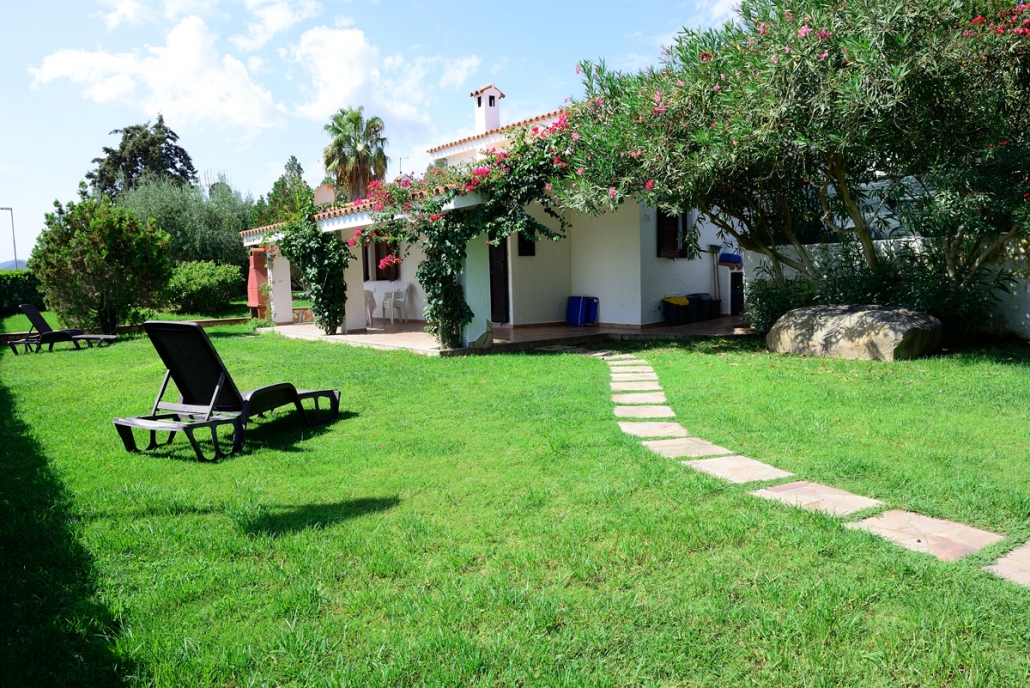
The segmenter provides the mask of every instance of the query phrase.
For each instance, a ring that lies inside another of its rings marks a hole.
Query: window
[[[370,273],[369,269],[370,259],[368,247],[362,245],[361,254],[363,274],[363,281],[366,282],[370,281]]]
[[[477,107],[482,107],[482,98],[483,97],[479,96],[477,98]]]
[[[489,95],[489,103],[488,103],[490,107],[494,107],[495,105],[495,96],[491,95],[490,97]]]
[[[657,257],[670,258],[687,257],[687,251],[682,237],[686,228],[684,223],[689,221],[689,215],[681,214],[669,215],[658,209],[657,214]]]
[[[375,266],[376,280],[387,281],[393,281],[398,279],[399,268],[396,264],[381,268],[379,267],[380,261],[388,256],[398,256],[398,248],[397,244],[391,243],[375,243]]]
[[[521,232],[517,232],[517,239],[518,243],[517,252],[518,256],[523,257],[530,257],[536,255],[536,242],[533,241],[524,236]]]

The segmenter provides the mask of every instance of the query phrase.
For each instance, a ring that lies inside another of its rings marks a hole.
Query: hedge
[[[44,309],[43,297],[39,290],[40,282],[30,270],[0,270],[0,316],[4,316],[18,313],[20,304],[30,303],[36,305],[40,310]]]

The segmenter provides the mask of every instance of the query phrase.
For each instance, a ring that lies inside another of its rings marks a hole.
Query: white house
[[[684,222],[696,222],[696,212],[673,218],[629,200],[616,211],[598,217],[570,214],[566,238],[558,242],[542,239],[534,243],[514,235],[497,247],[487,246],[485,236],[469,242],[463,278],[465,297],[475,316],[463,335],[467,343],[484,333],[489,320],[495,327],[530,327],[565,323],[568,298],[577,295],[599,298],[598,324],[609,327],[639,329],[664,323],[662,299],[667,296],[722,292],[722,313],[730,313],[730,271],[705,252],[696,260],[687,260],[676,234]],[[561,110],[501,126],[500,104],[505,95],[491,83],[470,93],[476,127],[475,134],[428,150],[434,159],[451,165],[477,160],[489,149],[504,149],[512,132],[526,126],[549,125],[557,120]],[[412,284],[415,317],[423,312],[426,298],[414,275],[423,254],[414,246],[394,275],[378,269],[377,248],[369,247],[347,271],[347,285],[365,284],[365,288],[377,293],[376,302],[382,304],[381,293],[403,282]],[[356,228],[371,224],[369,213],[355,206],[331,209],[315,217],[324,231],[338,232],[348,240]],[[292,322],[290,304],[280,303],[290,292],[274,286],[289,275],[285,259],[276,258],[269,273],[273,286],[273,321]],[[350,307],[347,314],[347,329],[352,332],[366,328],[364,309]],[[700,226],[701,248],[723,244],[714,226]],[[255,246],[264,229],[245,231],[245,242]],[[528,210],[545,225],[555,224],[539,208]],[[350,289],[350,303],[360,302],[356,289]],[[463,204],[478,202],[473,196],[457,200]]]

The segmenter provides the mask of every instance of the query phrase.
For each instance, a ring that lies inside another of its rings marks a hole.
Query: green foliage
[[[45,307],[40,289],[40,281],[31,270],[6,270],[0,272],[0,316],[8,315],[20,312],[18,307],[22,304],[32,304],[41,309]]]
[[[783,264],[818,280],[820,276],[801,238],[814,228],[857,237],[868,267],[875,268],[877,255],[872,242],[887,230],[884,210],[912,184],[923,190],[946,186],[975,196],[990,192],[1021,199],[1030,189],[1025,162],[1029,154],[1027,102],[1030,82],[1025,65],[1029,45],[1023,21],[1030,11],[1001,2],[961,2],[866,0],[846,3],[826,0],[744,0],[737,18],[717,30],[684,30],[666,51],[663,66],[633,74],[611,72],[602,64],[583,63],[587,96],[572,109],[572,126],[582,136],[571,152],[560,192],[571,207],[611,206],[625,195],[639,194],[643,203],[672,210],[695,208],[743,248],[768,255],[779,280]],[[995,212],[988,239],[977,245],[966,275],[1024,232],[1024,221],[1008,222]],[[970,22],[979,13],[1002,16],[998,26]],[[992,159],[1004,144],[1008,163]]]
[[[417,244],[423,248],[425,259],[417,266],[416,275],[427,296],[426,319],[429,324],[426,329],[437,337],[442,347],[455,348],[462,345],[462,328],[472,321],[473,313],[465,301],[459,279],[465,261],[468,242],[484,234],[495,244],[518,232],[534,242],[542,237],[557,240],[563,237],[566,223],[551,193],[549,180],[557,164],[552,149],[562,148],[569,133],[564,114],[554,126],[514,132],[507,152],[491,151],[473,166],[431,167],[423,178],[392,185],[370,182],[367,203],[376,222],[374,226],[358,231],[350,242],[377,242]],[[525,209],[533,203],[540,205],[547,215],[557,220],[560,228],[555,232],[528,214]],[[456,198],[477,194],[479,202],[464,208],[445,210]]]
[[[296,199],[304,195],[311,196],[312,190],[303,178],[304,170],[295,156],[291,156],[285,166],[285,172],[274,184],[267,197],[261,196],[253,207],[250,223],[250,227],[261,227],[285,221],[294,215],[299,209]]]
[[[323,153],[325,170],[335,179],[334,187],[338,190],[346,193],[351,201],[366,197],[368,182],[384,179],[390,159],[386,155],[387,138],[383,136],[384,122],[378,117],[363,118],[363,106],[351,109],[340,109],[323,128],[332,140]]]
[[[276,230],[278,237],[274,241],[285,257],[302,272],[307,297],[312,302],[311,311],[315,324],[328,335],[336,334],[339,328],[345,323],[346,315],[347,286],[343,275],[353,256],[346,245],[335,233],[323,232],[314,219],[315,210],[310,195],[304,195],[297,198],[299,210],[283,227]],[[274,261],[274,255],[269,257]]]
[[[155,124],[146,123],[113,130],[111,134],[122,134],[118,148],[103,147],[104,155],[93,160],[99,166],[86,174],[94,193],[111,197],[132,189],[143,179],[155,177],[186,185],[197,182],[197,173],[187,152],[177,144],[178,135],[164,124],[163,116],[159,114]]]
[[[238,267],[234,265],[220,265],[210,261],[190,261],[177,264],[173,269],[171,277],[165,290],[165,302],[176,311],[190,313],[208,313],[227,310],[232,300],[240,293],[240,288],[243,278]]]
[[[84,183],[80,188],[80,203],[70,202],[63,206],[55,200],[55,212],[46,214],[44,229],[39,236],[28,265],[41,282],[46,305],[68,326],[114,333],[118,325],[140,323],[149,309],[159,305],[160,297],[171,274],[171,265],[167,256],[171,238],[151,221],[141,223],[130,210],[112,205],[107,197],[88,197]]]
[[[903,307],[930,314],[942,322],[945,342],[957,344],[997,332],[998,291],[1007,291],[1012,279],[1011,273],[995,266],[980,266],[968,280],[950,278],[943,241],[932,239],[902,241],[877,248],[878,257],[875,267],[869,267],[856,240],[828,247],[815,259],[821,278],[817,281],[803,275],[778,281],[767,274],[749,285],[745,315],[759,333],[766,333],[780,316],[792,309],[817,304],[871,304]]]
[[[247,263],[247,254],[239,233],[249,227],[252,200],[231,188],[222,178],[206,192],[198,185],[185,185],[173,180],[162,178],[149,178],[116,198],[116,204],[130,210],[139,218],[152,218],[157,227],[171,236],[169,258],[173,261],[211,261],[222,264],[232,264],[241,268]]]

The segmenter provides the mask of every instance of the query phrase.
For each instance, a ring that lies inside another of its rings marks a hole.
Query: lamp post
[[[2,207],[0,210],[1,211],[5,210],[10,212],[11,216],[12,230],[12,242],[14,250],[14,256],[15,270],[19,269],[18,268],[18,263],[16,245],[15,230],[14,226],[13,213],[13,209],[9,207]]]

